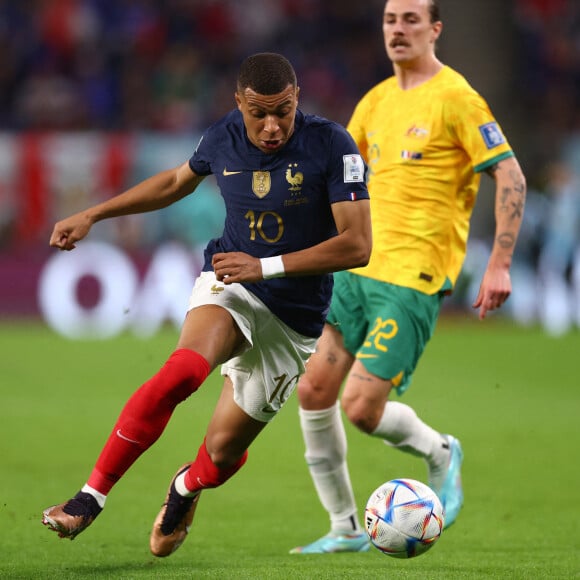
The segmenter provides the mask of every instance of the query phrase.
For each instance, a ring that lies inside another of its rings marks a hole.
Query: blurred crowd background
[[[296,67],[301,89],[301,108],[346,124],[357,101],[367,90],[392,72],[385,54],[381,29],[384,0],[347,1],[293,0],[0,0],[0,264],[6,281],[6,263],[15,264],[18,256],[46,258],[49,251],[46,243],[55,219],[122,190],[137,180],[189,158],[202,130],[233,107],[234,85],[239,62],[250,53],[269,50],[284,53]],[[580,283],[580,164],[580,1],[564,0],[440,0],[445,29],[437,51],[442,60],[462,72],[487,99],[514,148],[528,178],[530,192],[518,251],[517,278],[523,297],[514,314],[523,322],[549,315],[575,324]],[[150,252],[163,241],[174,240],[196,249],[221,230],[223,208],[211,180],[199,194],[158,215],[124,219],[99,228],[96,236],[135,254]],[[474,237],[463,279],[466,289],[478,275],[493,232],[492,201],[484,184],[473,221]],[[537,296],[552,292],[565,297],[566,310],[555,314]],[[458,291],[454,304],[463,301]]]
[[[367,5],[353,6],[352,2],[309,0],[60,0],[29,0],[24,2],[4,1],[0,3],[2,126],[7,129],[164,131],[179,132],[200,130],[232,107],[232,88],[240,60],[250,53],[268,49],[284,53],[299,70],[306,103],[334,118],[347,120],[353,102],[375,80],[384,75],[385,69],[379,33],[381,3],[371,1]]]

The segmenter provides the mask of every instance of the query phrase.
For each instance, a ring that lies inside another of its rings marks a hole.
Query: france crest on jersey
[[[242,115],[235,109],[206,131],[189,162],[192,170],[199,175],[214,174],[226,207],[226,219],[222,236],[210,242],[206,248],[204,270],[212,270],[211,260],[214,253],[238,251],[260,258],[293,252],[315,245],[337,234],[331,210],[331,203],[369,198],[364,178],[366,167],[353,140],[343,127],[326,119],[297,111],[294,132],[286,145],[276,153],[268,154],[259,150],[247,138]],[[332,275],[279,278],[244,285],[267,305],[274,314],[295,330],[307,336],[319,337],[330,301],[332,286]]]

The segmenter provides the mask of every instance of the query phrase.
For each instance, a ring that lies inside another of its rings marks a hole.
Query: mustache
[[[405,39],[398,37],[396,37],[390,41],[389,46],[393,48],[400,46],[409,47],[410,45]]]

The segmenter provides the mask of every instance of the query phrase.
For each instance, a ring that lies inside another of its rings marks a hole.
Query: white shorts
[[[271,421],[295,389],[300,377],[304,372],[306,362],[314,351],[317,339],[305,336],[293,330],[276,317],[262,302],[240,284],[225,285],[217,281],[214,272],[202,272],[196,281],[189,300],[189,309],[208,304],[221,306],[231,314],[246,339],[245,345],[228,361],[221,366],[221,375],[230,377],[234,388],[234,400],[250,417],[262,422]]]

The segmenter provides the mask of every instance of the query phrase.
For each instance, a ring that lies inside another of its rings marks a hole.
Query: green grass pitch
[[[148,533],[176,467],[195,456],[222,382],[215,373],[199,392],[178,408],[166,431],[154,447],[138,461],[109,496],[106,508],[97,521],[74,541],[62,540],[40,524],[41,509],[69,498],[84,483],[123,403],[136,387],[158,369],[175,345],[176,332],[171,328],[144,342],[127,334],[110,341],[71,341],[58,337],[39,324],[0,324],[0,460],[0,579],[134,579],[138,578],[295,579],[531,579],[580,578],[580,502],[579,498],[580,398],[579,374],[580,334],[574,333],[554,340],[535,328],[522,329],[498,318],[483,322],[443,318],[426,351],[409,392],[403,397],[432,426],[460,437],[465,453],[463,476],[466,502],[456,524],[442,535],[437,545],[425,555],[407,562],[388,558],[373,549],[370,553],[311,556],[288,555],[288,549],[313,540],[327,531],[328,521],[317,500],[305,465],[295,397],[255,443],[243,470],[220,489],[204,492],[188,542],[169,559],[155,559],[148,551]],[[348,426],[350,469],[361,512],[372,489],[394,477],[426,478],[421,461],[393,450]]]

